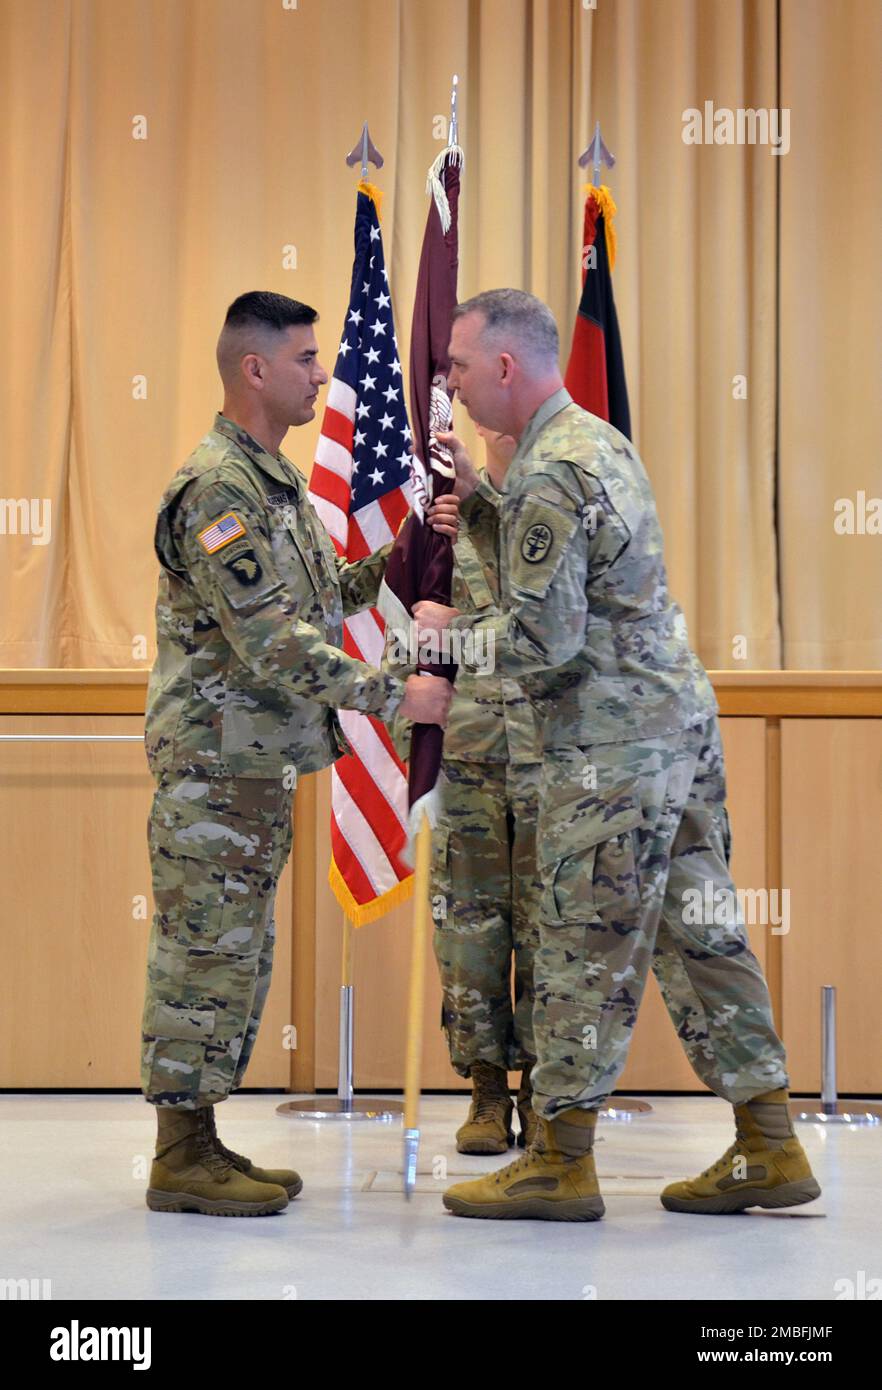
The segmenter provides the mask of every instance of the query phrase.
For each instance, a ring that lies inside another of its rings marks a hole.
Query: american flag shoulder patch
[[[228,512],[217,519],[197,534],[197,539],[208,554],[214,553],[236,539],[246,534],[245,528],[233,512]]]

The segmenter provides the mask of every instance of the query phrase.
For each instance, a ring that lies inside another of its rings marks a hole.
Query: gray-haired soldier
[[[296,468],[278,451],[287,429],[313,420],[318,389],[329,379],[318,361],[314,309],[277,294],[256,292],[240,296],[229,308],[216,352],[225,393],[222,413],[162,496],[154,541],[162,568],[157,603],[157,658],[148,684],[146,751],[157,784],[148,829],[155,902],[142,1029],[142,1089],[157,1113],[158,1135],[146,1201],[153,1210],[251,1216],[282,1210],[303,1185],[293,1170],[265,1170],[226,1148],[216,1134],[213,1107],[240,1086],[254,1045],[272,970],[274,892],[292,842],[292,808],[297,775],[325,767],[347,750],[335,708],[357,709],[389,720],[397,710],[419,722],[444,724],[452,690],[446,680],[413,676],[407,682],[369,667],[341,651],[343,616],[374,604],[389,547],[351,566],[338,559]],[[457,501],[446,499],[429,516],[436,528],[455,536]]]
[[[483,1179],[449,1188],[444,1205],[461,1216],[593,1220],[604,1214],[592,1154],[597,1109],[613,1090],[624,1065],[648,971],[653,968],[690,1061],[703,1082],[735,1106],[736,1143],[700,1177],[666,1187],[661,1200],[669,1210],[708,1213],[805,1203],[821,1191],[789,1119],[785,1052],[775,1030],[767,987],[736,911],[726,920],[695,920],[690,904],[707,889],[733,903],[724,767],[713,690],[689,644],[683,615],[668,595],[660,529],[649,479],[634,449],[613,427],[575,406],[559,378],[557,329],[547,305],[518,290],[499,290],[478,296],[457,308],[452,334],[450,382],[475,420],[520,441],[503,490],[501,553],[503,616],[479,618],[425,602],[414,610],[420,627],[440,630],[446,625],[494,635],[497,669],[520,682],[540,713],[544,751],[538,834],[539,862],[544,887],[536,968],[534,1107],[539,1123],[536,1143],[515,1163]],[[462,445],[455,452],[458,473],[475,478]]]

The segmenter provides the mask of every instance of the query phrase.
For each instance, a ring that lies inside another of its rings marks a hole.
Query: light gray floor
[[[423,1100],[419,1190],[407,1204],[400,1193],[401,1127],[293,1121],[275,1115],[283,1096],[239,1096],[217,1108],[219,1133],[230,1146],[261,1163],[294,1166],[304,1176],[304,1191],[280,1216],[239,1220],[148,1212],[143,1200],[155,1132],[153,1114],[139,1096],[0,1096],[0,1277],[50,1280],[53,1299],[482,1299],[835,1299],[843,1287],[837,1280],[867,1281],[882,1275],[882,1209],[878,1190],[882,1159],[882,1130],[799,1128],[824,1195],[790,1214],[755,1212],[725,1218],[665,1213],[656,1196],[666,1182],[697,1173],[720,1155],[733,1139],[731,1109],[717,1098],[652,1098],[654,1112],[626,1124],[600,1123],[596,1153],[607,1218],[592,1224],[479,1221],[452,1217],[441,1206],[440,1193],[449,1182],[499,1166],[507,1160],[456,1155],[452,1134],[466,1111],[465,1097],[428,1097]]]

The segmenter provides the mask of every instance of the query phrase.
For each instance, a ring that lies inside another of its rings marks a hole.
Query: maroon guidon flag
[[[413,607],[420,599],[450,605],[454,546],[450,538],[436,532],[425,522],[425,511],[435,499],[454,490],[455,474],[451,453],[437,442],[437,434],[452,429],[448,347],[457,295],[458,243],[458,201],[463,150],[452,144],[443,150],[429,170],[428,189],[432,194],[422,248],[414,306],[411,341],[410,380],[411,425],[413,432],[412,474],[413,482],[412,511],[400,532],[387,563],[378,606],[397,645],[412,648]],[[434,825],[436,813],[434,790],[441,762],[443,731],[438,725],[413,726],[409,768],[410,839],[414,839],[424,811]],[[442,649],[419,648],[419,670],[453,680],[457,671],[454,663],[430,658],[443,656]]]

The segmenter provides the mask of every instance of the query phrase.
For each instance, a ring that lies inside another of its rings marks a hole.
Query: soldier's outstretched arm
[[[522,489],[506,503],[503,539],[507,561],[507,592],[503,596],[504,614],[479,619],[465,615],[452,619],[451,627],[482,631],[485,645],[475,643],[473,650],[479,652],[485,664],[488,651],[493,651],[496,673],[516,679],[534,672],[557,668],[574,658],[584,643],[587,617],[586,586],[589,560],[588,537],[580,519],[579,506],[569,491],[550,477],[530,478]],[[468,666],[468,643],[464,646],[464,664]]]
[[[337,571],[341,592],[344,616],[348,618],[365,609],[376,606],[379,589],[392,548],[391,541],[378,550],[358,561],[347,561],[343,556],[337,556]]]
[[[305,596],[294,593],[278,570],[264,517],[245,492],[224,481],[202,489],[179,510],[174,528],[189,580],[241,661],[263,680],[320,703],[391,718],[405,696],[405,682],[373,668],[324,641],[319,631],[300,617]],[[229,528],[235,538],[226,542],[213,528],[225,515],[232,515],[238,524]]]
[[[350,562],[341,556],[337,556],[337,569],[343,604],[344,616],[349,617],[367,608],[376,606],[381,582],[392,546],[391,542],[359,561]],[[459,499],[451,493],[438,499],[426,512],[427,520],[434,530],[455,540],[458,527]]]

